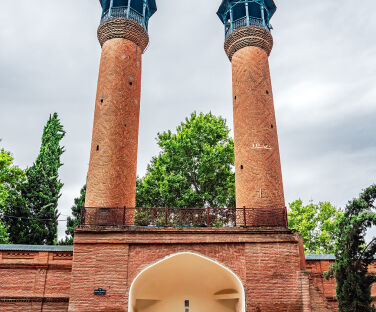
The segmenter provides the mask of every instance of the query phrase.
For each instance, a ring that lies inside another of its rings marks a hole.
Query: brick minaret
[[[155,0],[100,0],[103,10],[101,21],[98,31],[98,38],[102,48],[97,91],[89,168],[85,207],[135,207],[137,155],[141,83],[141,68],[142,54],[147,46],[149,41],[147,29],[150,16],[156,11]],[[134,218],[133,213],[128,211],[126,224],[132,224]],[[120,225],[124,220],[116,220]]]
[[[248,225],[257,225],[259,218],[275,218],[275,223],[279,225],[285,225],[285,206],[277,131],[268,59],[273,45],[273,39],[270,33],[270,19],[276,10],[273,0],[261,0],[257,1],[249,0],[223,0],[217,14],[225,25],[225,51],[232,64],[233,88],[233,100],[236,186],[236,199],[237,207],[259,208],[249,212]],[[238,217],[238,224],[242,225],[244,221]]]

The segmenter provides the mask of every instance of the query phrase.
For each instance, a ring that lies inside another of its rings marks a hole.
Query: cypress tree
[[[58,114],[54,113],[48,120],[43,132],[40,152],[35,162],[26,172],[27,182],[22,191],[23,196],[26,201],[32,217],[30,236],[30,244],[56,244],[57,240],[57,230],[59,214],[57,208],[58,200],[61,195],[60,192],[63,185],[59,179],[58,169],[62,166],[61,160],[61,156],[64,152],[64,148],[59,144],[65,135],[65,132],[58,118]]]
[[[86,189],[86,185],[84,185],[80,191],[80,196],[74,199],[74,204],[71,209],[72,211],[72,217],[68,217],[67,220],[67,229],[65,232],[67,236],[65,240],[61,241],[60,244],[65,245],[69,245],[73,244],[74,235],[74,231],[75,227],[79,226],[81,221],[81,217],[82,209],[83,208],[85,203]]]
[[[366,233],[369,228],[376,225],[376,213],[372,210],[375,208],[376,192],[376,184],[363,191],[359,198],[352,200],[346,207],[344,215],[340,218],[338,230],[338,240],[336,246],[336,263],[334,269],[335,276],[337,281],[337,297],[340,312],[372,312],[376,311],[375,307],[372,305],[371,288],[372,284],[376,281],[376,277],[368,272],[368,266],[373,262],[376,251],[376,237],[367,244],[365,238]]]

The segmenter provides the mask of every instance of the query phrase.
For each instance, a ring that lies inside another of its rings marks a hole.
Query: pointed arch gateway
[[[130,288],[128,306],[128,312],[206,312],[210,311],[223,312],[245,312],[245,295],[244,288],[239,277],[230,270],[221,264],[213,260],[202,255],[191,252],[183,252],[171,255],[155,263],[141,271],[133,281]]]

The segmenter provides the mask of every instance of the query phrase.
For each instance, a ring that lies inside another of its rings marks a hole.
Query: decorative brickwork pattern
[[[107,40],[117,38],[121,38],[129,40],[137,44],[143,53],[147,46],[149,41],[149,36],[145,29],[140,25],[132,20],[123,18],[115,18],[107,21],[101,24],[100,25],[97,32],[99,42],[102,47]]]
[[[242,48],[251,46],[258,47],[266,51],[268,55],[270,54],[273,46],[273,39],[272,35],[268,31],[263,28],[256,26],[248,26],[237,29],[227,37],[224,47],[227,55],[231,61],[234,54]]]
[[[72,260],[73,258],[73,256],[71,252],[55,252],[53,255],[53,259],[56,260]]]
[[[267,53],[259,47],[247,46],[237,51],[232,57],[233,91],[234,136],[235,148],[236,197],[237,207],[257,207],[261,209],[273,208],[281,210],[281,214],[285,213],[285,206],[278,140],[273,98]]]
[[[33,259],[36,255],[36,253],[34,252],[13,251],[12,251],[7,251],[9,252],[3,253],[2,258],[5,259]]]
[[[141,84],[141,63],[142,49],[132,41],[120,38],[116,38],[107,41],[103,44],[99,75],[95,109],[91,151],[88,176],[85,207],[135,207],[135,202],[137,158],[140,102]],[[127,224],[133,224],[133,215],[128,215]],[[119,225],[123,222],[121,214],[119,216]]]

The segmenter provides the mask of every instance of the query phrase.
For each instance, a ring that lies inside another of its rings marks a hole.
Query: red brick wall
[[[323,273],[329,270],[329,266],[336,262],[333,260],[307,260],[307,271],[309,272],[312,283],[312,287],[316,288],[326,299],[334,311],[338,305],[335,298],[336,294],[336,282],[334,278],[328,280],[324,278]],[[376,305],[376,285],[373,285],[372,290],[372,297]],[[376,262],[369,267],[369,273],[376,273]]]
[[[72,252],[22,251],[0,251],[0,311],[67,311],[70,303],[70,311],[127,311],[129,289],[134,279],[140,271],[169,255],[188,251],[203,255],[224,265],[238,276],[244,285],[247,312],[279,312],[284,311],[325,312],[336,311],[337,304],[335,300],[335,279],[327,281],[323,277],[323,272],[328,270],[334,260],[307,260],[306,265],[302,262],[298,236],[286,231],[254,231],[243,229],[219,229],[215,230],[183,229],[178,230],[140,229],[96,232],[92,231],[82,231],[77,234],[72,271]],[[94,296],[93,291],[97,288],[107,289],[107,296]],[[376,263],[370,267],[370,272],[376,272]],[[376,286],[372,290],[372,296],[376,298]]]
[[[295,242],[289,243],[226,243],[212,244],[146,245],[131,245],[130,250],[128,280],[130,286],[135,276],[144,268],[171,254],[187,251],[198,253],[214,260],[224,265],[237,275],[241,280],[244,286],[246,294],[247,311],[263,311],[268,312],[279,311],[303,311],[303,305],[300,264],[300,256]],[[282,267],[280,263],[285,263]],[[280,295],[283,290],[283,296]]]
[[[248,294],[247,311],[261,311],[303,311],[303,300],[302,296],[304,291],[301,284],[300,257],[297,244],[293,243],[288,244],[284,243],[275,243],[273,244],[247,244],[247,260],[246,264],[247,272],[247,278],[246,283],[248,290]]]
[[[69,302],[72,258],[72,252],[22,251],[0,251],[0,286],[0,311],[67,311]]]
[[[38,312],[42,311],[45,312],[59,312],[68,311],[68,302],[47,302],[41,303],[43,302],[0,302],[0,311],[5,312]]]
[[[309,285],[307,276],[302,273],[299,243],[297,236],[286,230],[276,231],[269,230],[265,232],[240,229],[230,231],[226,229],[209,230],[187,229],[173,230],[153,229],[141,230],[133,229],[131,233],[127,230],[115,232],[109,232],[82,231],[76,233],[72,280],[72,288],[70,300],[70,311],[127,311],[129,289],[136,275],[145,268],[169,255],[181,252],[193,252],[203,255],[224,265],[235,273],[242,280],[245,290],[247,312],[296,312],[309,311],[307,303],[307,297],[309,293]],[[100,287],[107,290],[107,295],[103,297],[95,296],[93,290]]]
[[[317,288],[321,294],[323,294],[326,299],[331,303],[332,307],[336,307],[337,306],[335,298],[336,294],[336,283],[334,278],[327,280],[323,277],[323,273],[329,270],[329,265],[334,263],[334,261],[328,260],[306,260],[307,266],[307,270],[310,274],[310,277],[313,283],[313,287]]]
[[[234,272],[242,281],[243,285],[246,279],[245,260],[245,244],[236,244],[228,243],[226,244],[171,244],[146,245],[140,244],[130,245],[128,281],[130,285],[138,273],[152,264],[172,254],[183,252],[190,252],[197,253],[212,259],[224,265]],[[228,256],[232,254],[232,258]]]
[[[128,271],[128,244],[81,244],[75,246],[71,286],[70,307],[70,311],[123,311],[127,304],[128,296],[127,297],[128,289],[127,277]],[[95,296],[93,293],[96,288],[101,288],[107,290],[107,296]]]

